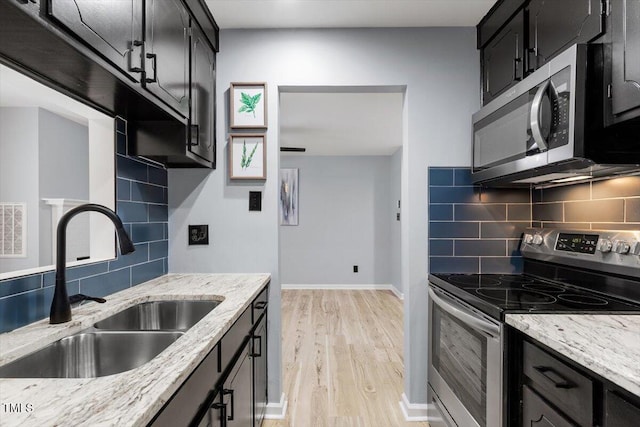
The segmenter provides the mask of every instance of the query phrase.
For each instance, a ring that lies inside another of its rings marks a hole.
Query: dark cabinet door
[[[190,16],[180,0],[145,0],[145,88],[187,118],[189,112],[189,34]]]
[[[523,60],[524,50],[524,12],[520,11],[509,22],[482,51],[483,95],[483,104],[486,104],[523,78],[524,68]]]
[[[267,340],[267,331],[266,327],[268,315],[264,314],[256,327],[253,337],[253,351],[252,355],[253,359],[254,391],[254,427],[261,426],[265,414],[267,402]]]
[[[64,26],[132,79],[138,83],[142,77],[142,3],[137,0],[49,0],[47,11],[48,15]]]
[[[640,406],[624,399],[616,394],[612,390],[607,390],[605,398],[605,427],[637,427],[640,423]]]
[[[577,425],[569,420],[545,401],[528,387],[524,384],[523,389],[523,418],[522,427],[577,427]]]
[[[586,43],[602,34],[604,27],[604,17],[600,0],[531,0],[528,7],[529,23],[528,70],[532,71],[541,66],[568,47],[576,43]]]
[[[613,56],[612,67],[612,106],[614,115],[619,115],[637,109],[637,113],[632,116],[640,115],[640,0],[612,0],[610,20],[611,24]]]
[[[190,123],[190,135],[189,150],[194,154],[212,163],[212,167],[215,168],[215,119],[216,115],[215,108],[215,54],[202,31],[195,24],[192,28],[191,41],[191,73],[190,98],[191,102]]]
[[[226,405],[226,427],[253,427],[252,411],[253,403],[252,370],[252,359],[250,355],[251,346],[250,341],[246,340],[241,354],[224,384],[222,391],[222,396],[223,404]]]

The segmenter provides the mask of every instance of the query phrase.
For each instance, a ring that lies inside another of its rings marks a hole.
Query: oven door
[[[502,383],[502,354],[503,328],[501,324],[479,312],[446,292],[430,285],[429,292],[430,301],[429,352],[429,361],[428,380],[434,402],[440,411],[443,419],[448,420],[448,424],[469,427],[474,426],[491,427],[502,426],[503,412]]]

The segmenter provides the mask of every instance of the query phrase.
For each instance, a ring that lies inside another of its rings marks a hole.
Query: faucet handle
[[[107,301],[104,298],[88,296],[83,294],[74,294],[76,295],[71,295],[69,298],[69,303],[71,304],[75,304],[88,300],[94,301],[100,303],[104,303]]]

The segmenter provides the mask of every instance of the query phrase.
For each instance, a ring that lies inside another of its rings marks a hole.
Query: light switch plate
[[[261,207],[262,193],[261,191],[250,191],[249,194],[249,211],[261,211]]]

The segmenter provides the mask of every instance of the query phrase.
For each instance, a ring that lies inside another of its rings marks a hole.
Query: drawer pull
[[[257,302],[255,306],[256,309],[263,309],[267,306],[267,302],[263,301],[259,301],[261,302]]]
[[[539,366],[532,367],[541,374],[545,378],[549,381],[557,388],[568,389],[576,387],[574,384],[568,381],[558,373],[551,367]]]

